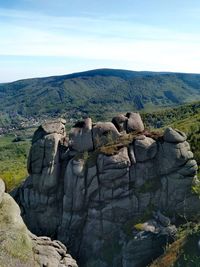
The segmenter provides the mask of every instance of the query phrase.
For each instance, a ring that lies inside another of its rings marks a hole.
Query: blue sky
[[[75,72],[98,68],[116,68],[136,70],[191,72],[200,73],[200,1],[194,0],[170,0],[166,1],[158,0],[83,0],[0,0],[0,82],[12,81],[23,78],[65,74]]]

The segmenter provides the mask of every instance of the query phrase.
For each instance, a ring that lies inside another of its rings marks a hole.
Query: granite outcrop
[[[176,230],[176,221],[180,218],[190,218],[198,215],[200,202],[199,198],[191,192],[191,186],[199,181],[196,176],[197,166],[185,134],[172,128],[166,128],[163,134],[154,134],[146,130],[139,113],[130,113],[115,116],[111,122],[101,122],[95,123],[89,118],[75,124],[67,136],[65,129],[65,121],[62,119],[43,124],[34,134],[28,162],[29,178],[15,191],[14,196],[20,206],[23,218],[30,230],[36,235],[46,235],[63,242],[68,248],[81,267],[108,267],[112,266],[125,267],[141,267],[146,266],[155,258],[161,254],[166,243],[173,240]]]

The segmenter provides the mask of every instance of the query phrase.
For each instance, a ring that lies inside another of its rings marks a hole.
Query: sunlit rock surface
[[[90,118],[76,124],[71,130],[68,143],[64,127],[65,122],[61,120],[40,126],[34,135],[28,163],[29,176],[21,187],[15,193],[15,197],[21,208],[23,218],[31,231],[36,234],[50,236],[61,241],[65,244],[81,266],[108,267],[113,266],[124,267],[145,266],[162,253],[164,245],[174,236],[175,228],[171,223],[170,217],[175,224],[178,216],[188,217],[199,212],[200,201],[191,191],[191,187],[196,178],[197,165],[186,139],[185,134],[171,128],[167,128],[162,136],[156,137],[145,131],[143,123],[138,113],[128,113],[114,117],[112,122],[93,124]],[[144,227],[140,230],[134,228],[138,224]],[[125,142],[128,135],[129,143]]]
[[[78,267],[75,260],[69,255],[65,246],[61,242],[56,240],[52,241],[49,237],[38,237],[34,235],[29,231],[24,223],[20,214],[20,208],[14,200],[9,194],[5,193],[5,187],[3,182],[0,178],[0,267],[42,267],[46,266],[51,267]]]

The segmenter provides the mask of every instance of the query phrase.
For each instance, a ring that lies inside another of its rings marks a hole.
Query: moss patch
[[[32,242],[28,235],[28,231],[20,215],[20,211],[18,206],[12,198],[8,194],[4,194],[3,200],[0,205],[0,248],[1,246],[0,253],[0,259],[1,267],[8,267],[8,260],[11,262],[9,266],[23,266],[24,263],[32,265],[33,261]],[[23,265],[17,265],[20,261]],[[16,261],[16,265],[12,265],[15,263]]]
[[[135,224],[134,227],[137,231],[142,231],[144,229],[143,224],[144,223],[137,223],[139,224]]]

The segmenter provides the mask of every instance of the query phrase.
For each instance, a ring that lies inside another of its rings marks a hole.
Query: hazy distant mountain
[[[104,114],[110,114],[123,111],[132,110],[151,110],[162,107],[171,106],[200,99],[200,74],[169,73],[147,72],[138,72],[125,70],[103,69],[89,71],[61,76],[55,76],[42,78],[28,79],[0,85],[0,112],[13,113],[17,113],[24,116],[40,114],[51,114],[68,112],[70,117],[76,117],[77,114],[89,114],[99,117]]]

